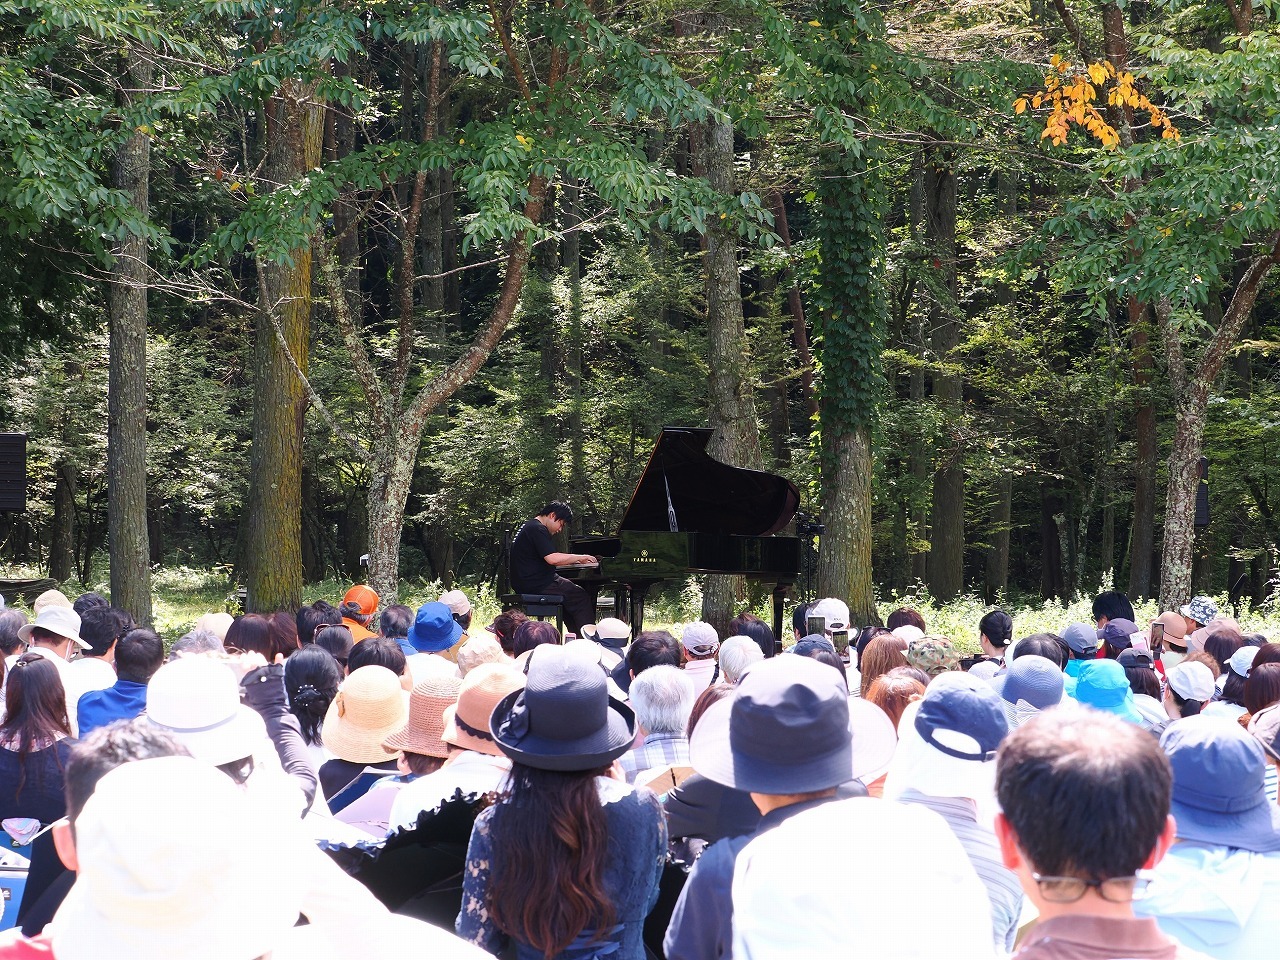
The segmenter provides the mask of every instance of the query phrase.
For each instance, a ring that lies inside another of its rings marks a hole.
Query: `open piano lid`
[[[712,458],[705,450],[713,431],[707,428],[664,427],[623,517],[618,530],[698,532],[755,536],[774,534],[789,524],[800,503],[798,490],[789,480],[775,474],[730,466]]]

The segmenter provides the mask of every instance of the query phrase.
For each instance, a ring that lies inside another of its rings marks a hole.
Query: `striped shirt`
[[[975,803],[970,799],[930,796],[908,789],[899,797],[901,802],[918,804],[934,811],[942,817],[960,842],[987,891],[992,917],[993,940],[996,950],[1004,954],[1012,951],[1022,910],[1023,892],[1017,876],[1004,866],[1000,851],[993,831],[978,824]]]

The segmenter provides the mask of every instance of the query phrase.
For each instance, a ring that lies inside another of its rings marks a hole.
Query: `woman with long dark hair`
[[[458,931],[461,936],[495,954],[514,940],[518,960],[587,960],[606,956],[613,960],[643,960],[643,922],[656,901],[666,849],[666,832],[660,805],[651,791],[628,786],[613,765],[635,738],[635,716],[628,706],[610,698],[600,669],[558,646],[546,645],[530,653],[526,687],[505,697],[492,712],[489,733],[513,763],[509,785],[496,804],[479,815],[471,836]]]
[[[39,654],[29,653],[18,657],[9,673],[5,695],[5,719],[0,725],[0,819],[29,818],[44,827],[65,815],[64,770],[71,742],[64,689],[59,671],[52,662]],[[20,922],[29,907],[63,870],[49,832],[37,837],[32,847],[31,868],[18,916]]]

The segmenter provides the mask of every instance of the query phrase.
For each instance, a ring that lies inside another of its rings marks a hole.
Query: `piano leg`
[[[632,629],[632,635],[633,641],[643,630],[644,606],[650,586],[649,582],[630,585],[630,622]]]
[[[776,584],[772,594],[773,614],[773,629],[776,640],[776,653],[781,653],[783,648],[782,642],[783,634],[783,613],[785,596],[788,584]]]

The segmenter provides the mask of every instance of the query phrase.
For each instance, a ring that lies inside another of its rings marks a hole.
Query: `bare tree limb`
[[[329,295],[331,306],[347,351],[369,406],[375,431],[380,436],[389,436],[392,426],[389,399],[383,391],[380,378],[370,358],[359,328],[353,317],[339,270],[336,253],[329,243],[320,243],[321,269]]]

